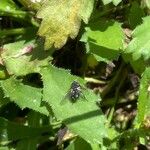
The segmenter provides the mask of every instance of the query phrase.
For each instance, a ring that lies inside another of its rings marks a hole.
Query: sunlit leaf
[[[37,45],[34,39],[28,41],[26,40],[21,40],[21,41],[8,44],[4,45],[3,49],[4,49],[1,55],[3,61],[6,67],[9,74],[14,74],[18,76],[36,72],[38,71],[40,66],[44,66],[49,64],[49,60],[51,59],[49,51],[44,51],[42,45],[42,44]]]
[[[97,141],[98,142],[102,142],[102,138],[106,136],[107,136],[107,131],[104,124],[105,124],[106,120],[102,112],[98,106],[96,105],[96,101],[99,99],[92,91],[85,89],[82,90],[84,96],[80,96],[80,98],[74,103],[72,103],[66,95],[68,91],[70,88],[71,83],[75,80],[78,81],[84,88],[83,80],[82,80],[75,76],[71,76],[69,72],[62,69],[59,69],[52,66],[48,66],[50,67],[45,67],[39,72],[41,73],[44,86],[43,93],[43,100],[47,102],[51,107],[54,113],[58,120],[62,120],[69,128],[74,134],[77,134],[87,141],[91,142],[92,143]],[[65,101],[62,103],[60,102]]]
[[[91,22],[87,28],[86,26],[86,31],[80,40],[86,43],[87,52],[91,53],[99,60],[107,62],[114,59],[117,59],[123,47],[123,43],[124,35],[122,31],[121,26],[118,22],[102,20],[100,21]]]
[[[91,13],[92,13],[94,2],[94,0],[50,0],[52,1],[46,0],[43,5],[41,9],[38,11],[37,16],[37,17],[42,19],[41,25],[38,32],[39,35],[45,37],[45,47],[46,49],[54,45],[57,48],[59,48],[63,46],[66,42],[68,38],[68,37],[75,38],[77,35],[80,27],[81,21],[82,20],[86,23],[87,23]]]
[[[44,106],[41,106],[41,102],[42,96],[41,89],[40,89],[26,85],[22,84],[21,81],[17,80],[12,77],[6,80],[1,81],[0,84],[4,92],[5,97],[9,97],[11,101],[15,102],[17,105],[23,109],[25,108],[29,108],[44,114],[47,115],[49,114],[47,110]]]
[[[142,78],[140,84],[140,88],[138,102],[138,114],[137,118],[138,124],[142,123],[146,117],[150,116],[150,68],[147,68],[144,72],[142,76]]]
[[[145,59],[143,60],[148,60],[150,57],[150,27],[149,29],[150,21],[150,17],[145,17],[143,20],[143,24],[139,25],[133,32],[133,38],[131,42],[129,44],[125,52],[126,53],[131,53],[134,61],[138,60],[138,59],[143,57]]]
[[[0,14],[3,12],[9,12],[16,11],[18,8],[14,1],[12,0],[0,0]]]
[[[0,16],[12,16],[16,18],[23,18],[27,17],[27,15],[26,17],[27,13],[19,9],[19,8],[13,0],[0,0]]]

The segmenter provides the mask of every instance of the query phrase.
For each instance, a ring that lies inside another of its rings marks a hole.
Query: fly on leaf
[[[79,100],[80,97],[84,98],[85,99],[86,99],[83,93],[82,92],[83,89],[86,89],[80,85],[77,81],[73,81],[71,84],[70,88],[64,98],[61,102],[62,103],[64,103],[65,99],[69,99],[70,101],[70,102],[74,103],[78,100]]]

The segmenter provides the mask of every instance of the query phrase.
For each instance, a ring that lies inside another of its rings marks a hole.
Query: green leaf
[[[21,81],[17,80],[12,77],[6,80],[1,81],[0,84],[4,92],[5,96],[5,97],[9,97],[11,101],[15,102],[17,105],[23,109],[27,107],[28,108],[32,109],[46,115],[50,115],[49,114],[47,110],[44,106],[41,106],[41,97],[42,99],[41,89],[40,89],[26,85],[22,84]]]
[[[0,6],[0,14],[3,12],[9,12],[16,11],[18,8],[15,3],[11,0],[0,0],[1,5]]]
[[[118,22],[103,20],[99,21],[94,21],[90,23],[88,27],[86,27],[86,31],[81,39],[81,41],[86,42],[87,51],[93,54],[99,60],[107,62],[111,60],[117,59],[120,53],[120,49],[124,48],[123,47],[123,42],[124,36],[122,31],[121,26]]]
[[[31,73],[37,72],[38,71],[40,66],[44,66],[49,64],[49,60],[51,59],[49,51],[44,51],[42,45],[37,45],[33,39],[27,39],[30,41],[25,40],[21,40],[21,41],[8,44],[4,45],[3,49],[4,49],[1,56],[9,74],[14,74],[18,76],[25,75]],[[24,52],[27,51],[26,53]],[[29,49],[29,53],[28,51]]]
[[[108,4],[112,2],[116,7],[122,0],[102,0],[104,4],[104,5]]]
[[[47,49],[54,45],[54,47],[59,48],[61,48],[66,42],[68,37],[74,38],[77,36],[80,26],[81,22],[81,18],[86,24],[92,12],[94,3],[94,0],[50,0],[52,1],[46,0],[43,5],[41,9],[38,11],[37,16],[37,17],[42,19],[42,22],[38,32],[39,35],[45,37],[45,48]]]
[[[38,139],[37,137],[35,138],[31,138],[20,140],[17,144],[17,148],[15,149],[20,150],[36,150],[36,148],[38,143]],[[28,121],[28,125],[31,127],[38,127],[40,126],[40,122],[41,116],[40,114],[34,111],[30,111],[28,114],[28,119],[27,117]]]
[[[41,135],[43,133],[52,131],[50,127],[38,127],[38,128],[26,126],[11,122],[5,119],[0,117],[0,143],[1,143],[12,140],[17,140],[27,138],[33,138]]]
[[[0,79],[4,79],[7,78],[7,74],[8,75],[5,67],[4,66],[0,66]]]
[[[129,12],[127,14],[128,18],[128,22],[129,22],[131,28],[133,29],[138,25],[142,23],[142,18],[144,15],[144,10],[142,9],[141,8],[139,4],[137,3],[139,2],[134,1],[132,4],[132,5]]]
[[[8,98],[4,98],[4,94],[2,88],[0,86],[0,107],[2,107],[2,106],[7,104],[9,101],[9,99]]]
[[[133,32],[133,38],[131,42],[129,44],[126,50],[125,49],[125,53],[132,53],[132,56],[134,61],[138,60],[138,59],[143,57],[145,59],[143,60],[148,60],[150,57],[150,30],[149,26],[150,22],[150,17],[148,16],[143,19],[143,24],[142,24],[136,28],[135,29]]]
[[[28,139],[24,139],[18,142],[17,145],[16,150],[37,150],[37,138],[26,138]]]
[[[128,61],[131,65],[133,69],[137,74],[141,75],[144,71],[147,65],[144,60],[145,59],[141,58],[135,61],[132,59],[132,54],[127,53],[129,54],[126,53],[122,55],[123,58],[126,63],[128,63]]]
[[[65,150],[80,150],[78,149],[85,150],[92,150],[90,144],[88,143],[83,139],[79,137],[75,140],[75,141],[70,144]]]
[[[25,11],[19,10],[19,6],[18,8],[17,6],[13,0],[0,0],[0,16],[9,16],[14,17],[18,19],[20,18],[25,19],[28,17],[29,17],[27,13]]]
[[[139,96],[138,101],[138,113],[137,120],[138,124],[141,124],[144,120],[146,117],[150,115],[150,66],[148,69],[147,67],[142,76],[142,78],[140,84]]]
[[[82,90],[84,96],[80,96],[80,98],[74,103],[70,102],[66,95],[67,94],[71,84],[74,80],[78,81],[83,87],[83,80],[82,80],[75,76],[70,75],[68,71],[61,69],[56,68],[52,66],[50,66],[42,69],[41,69],[40,73],[41,73],[44,86],[43,93],[43,100],[47,102],[51,107],[55,115],[58,120],[62,120],[69,128],[73,133],[77,134],[87,141],[92,143],[97,141],[101,142],[103,137],[107,136],[107,132],[104,124],[105,124],[106,120],[102,112],[98,106],[96,104],[96,100],[97,102],[98,98],[92,91],[83,89],[83,92]]]

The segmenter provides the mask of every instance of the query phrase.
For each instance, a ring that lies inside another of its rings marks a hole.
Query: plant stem
[[[28,15],[29,15],[29,13],[24,11],[16,10],[14,11],[0,11],[0,16],[4,16],[15,17],[23,18]]]
[[[109,83],[102,93],[101,92],[101,97],[103,98],[110,92],[108,91],[112,91],[110,90],[115,86],[117,81],[118,81],[121,74],[122,70],[125,65],[125,64],[126,63],[122,62],[119,69],[114,77]]]
[[[37,27],[40,25],[35,21],[36,20],[31,17],[34,15],[28,12],[16,10],[14,11],[0,11],[0,16],[6,16],[14,18],[19,21],[19,20],[23,20],[29,23],[30,23],[35,26]]]
[[[123,73],[122,78],[119,85],[116,89],[115,96],[115,101],[113,106],[110,111],[108,118],[108,124],[109,126],[112,120],[116,105],[117,104],[119,99],[120,91],[121,88],[124,83],[125,80],[127,76],[127,73],[126,68],[124,72],[122,70],[122,75]]]
[[[90,82],[98,84],[106,84],[107,82],[108,81],[99,80],[94,78],[88,77],[83,78],[88,82]]]

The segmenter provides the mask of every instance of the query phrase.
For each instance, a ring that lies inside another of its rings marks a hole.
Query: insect
[[[69,98],[69,100],[73,103],[75,103],[80,97],[81,96],[85,99],[86,99],[82,92],[82,89],[86,89],[82,87],[77,81],[73,81],[71,84],[70,88],[67,93],[65,97],[65,98]]]

